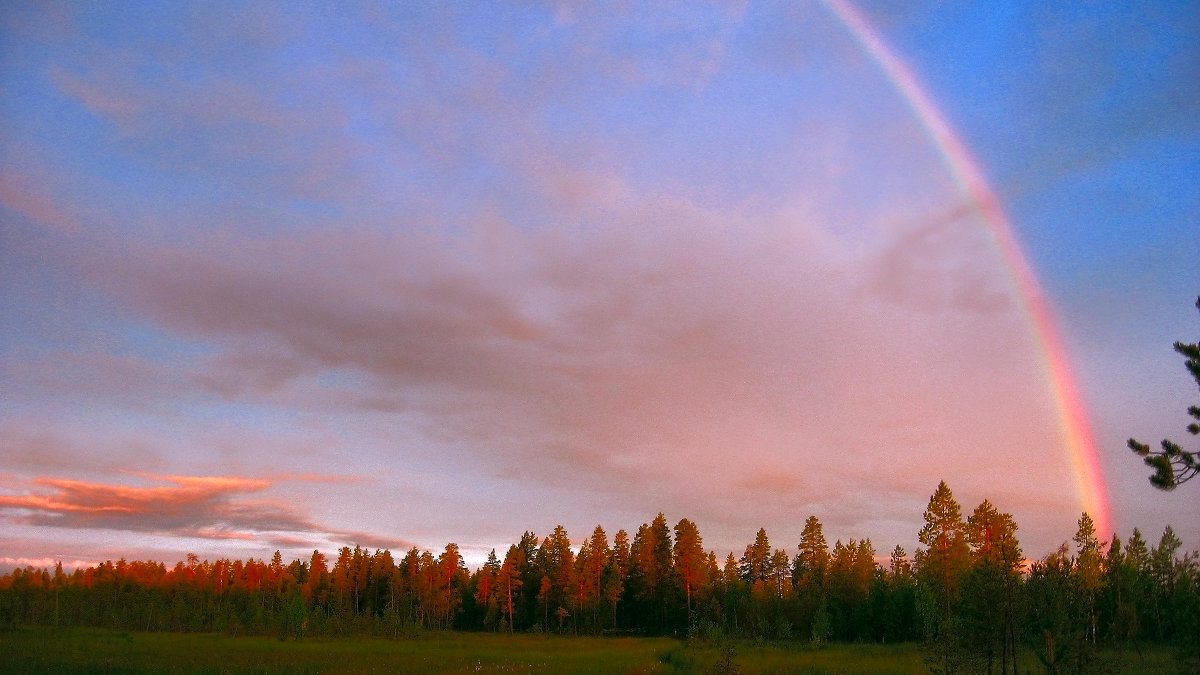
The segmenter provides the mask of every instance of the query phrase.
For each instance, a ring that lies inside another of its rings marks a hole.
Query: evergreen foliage
[[[1154,473],[1150,478],[1150,482],[1157,488],[1168,491],[1189,480],[1200,472],[1200,452],[1185,451],[1179,444],[1167,439],[1161,441],[1161,450],[1153,451],[1146,445],[1130,437],[1128,447],[1137,454],[1144,458],[1144,463],[1154,469]],[[1200,388],[1200,343],[1187,344],[1181,341],[1174,343],[1174,350],[1185,358],[1185,366]],[[1186,428],[1193,435],[1200,435],[1200,406],[1194,405],[1188,407],[1188,415],[1194,419]],[[1200,297],[1195,305],[1200,309]]]

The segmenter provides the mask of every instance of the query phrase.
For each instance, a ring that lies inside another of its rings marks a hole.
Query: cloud
[[[557,29],[569,33],[570,53],[562,63],[569,72],[600,77],[611,85],[630,87],[703,88],[725,61],[727,41],[744,14],[744,8],[734,3],[696,3],[686,11],[665,11],[650,5],[614,8],[608,3],[564,5],[558,2],[553,9]]]
[[[870,292],[888,300],[928,312],[957,311],[995,313],[1009,308],[1011,301],[1011,282],[1003,277],[1003,271],[982,216],[968,206],[952,209],[914,227],[896,227],[874,264],[873,275],[867,282]],[[981,265],[980,261],[993,260],[993,265]]]
[[[119,430],[107,435],[86,422],[81,425],[78,419],[65,420],[56,414],[20,416],[9,413],[0,423],[0,451],[6,459],[6,468],[22,474],[107,473],[117,468],[136,465],[146,469],[163,467],[165,458],[162,451],[151,446],[133,430]]]
[[[0,496],[0,507],[18,510],[24,514],[18,518],[31,524],[67,527],[94,527],[140,531],[156,531],[202,533],[211,525],[219,525],[226,531],[247,524],[246,516],[266,516],[277,525],[284,519],[290,527],[299,524],[295,519],[280,518],[278,510],[250,507],[249,512],[242,503],[231,503],[232,497],[250,492],[259,492],[270,485],[266,481],[224,477],[168,477],[160,478],[171,486],[137,487],[93,483],[66,479],[50,478],[35,479],[34,484],[52,492]]]
[[[21,405],[0,419],[0,447],[12,472],[87,479],[34,485],[19,516],[29,522],[320,545],[329,536],[368,542],[370,528],[483,541],[519,518],[592,520],[596,511],[638,518],[663,510],[700,521],[709,542],[741,541],[761,523],[775,533],[812,512],[854,537],[876,536],[854,528],[908,514],[913,522],[938,478],[971,496],[1003,484],[1001,509],[1075,509],[1069,467],[1055,457],[1062,440],[1037,350],[983,223],[959,205],[952,181],[895,94],[860,54],[841,66],[828,56],[854,47],[817,7],[788,21],[738,7],[676,12],[574,5],[461,12],[452,7],[349,10],[339,18],[273,8],[234,17],[214,9],[155,17],[160,24],[190,27],[178,41],[133,34],[120,41],[87,34],[45,66],[45,76],[81,140],[74,164],[47,159],[65,178],[29,162],[0,174],[0,204],[41,223],[87,213],[85,232],[44,244],[90,298],[77,313],[46,309],[77,332],[53,347],[31,338],[0,364],[16,380]],[[142,460],[156,473],[257,475],[269,485],[204,485],[143,476],[158,487],[116,488],[104,473]],[[332,460],[346,479],[300,480]],[[394,509],[366,509],[338,501],[351,491]],[[86,498],[127,510],[88,511]],[[21,305],[40,317],[39,297]]]
[[[6,166],[0,169],[0,206],[22,215],[41,226],[71,233],[79,228],[80,222],[76,214],[63,205],[63,201],[57,191],[61,177],[53,176],[41,162],[29,157],[27,148],[17,149],[6,143]],[[12,226],[6,223],[5,229]]]
[[[270,489],[275,483],[266,479],[230,476],[160,476],[148,474],[132,474],[159,485],[141,486],[118,485],[48,477],[35,478],[29,490],[21,490],[16,494],[0,494],[0,509],[8,511],[13,522],[28,526],[79,529],[98,529],[159,534],[200,539],[278,542],[314,542],[327,545],[331,541],[352,541],[384,546],[407,546],[405,540],[322,527],[313,522],[296,507],[273,500],[251,497]],[[342,482],[346,477],[302,476],[291,480]]]
[[[116,354],[96,348],[85,350],[46,349],[15,354],[11,357],[0,357],[0,366],[16,380],[26,394],[55,400],[60,403],[67,401],[102,401],[109,405],[119,404],[131,410],[161,408],[164,400],[187,389],[188,370],[178,364],[160,362],[137,354]]]
[[[116,47],[92,36],[83,41],[97,57],[48,66],[48,77],[61,95],[110,127],[98,149],[106,162],[132,160],[161,170],[218,182],[254,194],[266,190],[308,200],[324,200],[352,195],[363,177],[354,160],[364,149],[347,130],[350,123],[345,105],[338,97],[319,95],[320,91],[333,90],[337,76],[332,67],[317,62],[302,76],[290,69],[280,68],[255,40],[237,40],[223,48],[195,35],[172,48],[154,43]],[[230,32],[225,24],[212,34],[224,35]],[[283,33],[278,39],[285,42],[293,33]]]
[[[469,233],[342,232],[280,236],[237,233],[179,244],[129,241],[123,259],[101,261],[95,278],[129,308],[186,341],[203,341],[213,352],[195,363],[194,383],[240,404],[339,415],[345,424],[366,413],[390,419],[371,455],[389,463],[450,466],[461,481],[536,481],[544,485],[571,485],[582,502],[604,501],[619,493],[653,511],[667,509],[723,528],[773,515],[747,493],[771,493],[771,502],[799,512],[866,492],[882,496],[848,519],[885,517],[898,483],[929,490],[942,477],[973,494],[989,482],[1027,480],[1026,468],[998,459],[1056,442],[1056,419],[1022,318],[1007,298],[1001,270],[988,268],[984,237],[937,224],[891,240],[889,249],[851,253],[821,229],[783,215],[708,209],[674,196],[627,193],[611,202],[587,201],[613,217],[607,229],[526,229],[490,217]],[[1070,470],[1048,458],[1033,462],[1070,502]],[[249,503],[249,513],[282,520],[285,515]],[[1014,430],[1005,421],[1016,417],[1030,422]]]
[[[17,568],[25,568],[44,569],[52,572],[57,564],[61,563],[65,573],[70,573],[75,570],[98,566],[100,561],[75,559],[64,559],[46,557],[40,558],[12,557],[0,557],[0,571],[5,571]]]

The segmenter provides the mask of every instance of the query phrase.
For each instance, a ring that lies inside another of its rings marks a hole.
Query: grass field
[[[716,647],[693,648],[669,638],[584,638],[464,633],[432,633],[404,640],[358,638],[285,641],[267,637],[233,637],[215,634],[130,633],[88,629],[69,629],[56,633],[49,629],[31,628],[0,632],[0,672],[9,673],[571,673],[626,673],[713,672],[724,657]],[[730,659],[740,673],[801,673],[888,674],[927,673],[918,645],[834,645],[822,651],[746,642],[736,644]],[[1153,651],[1142,660],[1131,654],[1113,655],[1117,673],[1177,673],[1166,651]],[[1043,672],[1032,661],[1028,672]]]

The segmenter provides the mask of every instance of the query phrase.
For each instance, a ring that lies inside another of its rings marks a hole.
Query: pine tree
[[[1104,566],[1106,596],[1107,624],[1110,628],[1111,639],[1122,642],[1131,641],[1136,645],[1140,627],[1136,598],[1139,572],[1130,561],[1130,555],[1123,549],[1121,539],[1114,534],[1105,557]]]
[[[612,558],[619,572],[622,583],[624,581],[629,568],[630,560],[630,546],[627,532],[621,528],[614,536],[612,551]]]
[[[792,592],[791,569],[791,561],[784,549],[776,549],[772,554],[769,560],[768,571],[768,582],[775,596],[781,598],[789,596]]]
[[[1085,511],[1079,519],[1076,533],[1073,538],[1077,555],[1073,571],[1076,578],[1088,621],[1087,637],[1091,642],[1096,643],[1097,631],[1096,600],[1103,584],[1103,560],[1100,550],[1100,545],[1095,533],[1094,522]]]
[[[1168,525],[1164,531],[1157,546],[1151,548],[1149,555],[1149,568],[1152,585],[1152,606],[1154,624],[1159,640],[1175,638],[1176,628],[1171,605],[1179,578],[1176,554],[1183,544]]]
[[[673,570],[671,533],[663,514],[659,513],[651,524],[642,524],[635,535],[633,543],[630,548],[630,562],[627,587],[640,607],[640,613],[649,628],[659,631],[667,626],[668,601],[670,589],[673,585]]]
[[[1088,658],[1084,636],[1083,623],[1078,618],[1077,597],[1071,578],[1072,566],[1068,548],[1065,542],[1057,551],[1033,563],[1025,586],[1027,607],[1024,619],[1027,637],[1035,655],[1049,673],[1068,671]]]
[[[478,606],[483,607],[483,614],[482,621],[485,628],[493,627],[498,619],[499,604],[496,597],[496,591],[497,579],[501,565],[493,547],[490,551],[485,564],[476,572],[475,587],[475,600]]]
[[[537,597],[543,575],[540,566],[535,563],[538,556],[540,539],[531,531],[525,531],[516,546],[517,550],[516,565],[521,578],[523,590],[517,604],[516,613],[523,618],[527,625],[532,624],[538,615],[537,609],[538,603]]]
[[[924,582],[935,586],[943,601],[943,611],[949,616],[952,600],[957,591],[958,577],[967,566],[969,552],[966,537],[966,527],[961,514],[961,508],[946,483],[942,481],[931,497],[924,515],[925,525],[919,533],[919,541],[927,547],[921,558],[920,572]]]
[[[333,606],[339,615],[347,614],[352,610],[354,601],[353,584],[350,571],[352,558],[352,550],[348,547],[342,547],[330,573],[330,579],[333,595]]]
[[[1161,451],[1152,451],[1147,445],[1130,438],[1127,446],[1137,454],[1143,457],[1145,463],[1156,471],[1149,479],[1156,488],[1169,491],[1200,473],[1200,452],[1184,451],[1180,445],[1167,439],[1161,441]],[[1200,388],[1200,343],[1187,344],[1180,341],[1173,344],[1175,351],[1185,357],[1185,366]],[[1188,414],[1195,420],[1187,426],[1187,431],[1193,435],[1200,435],[1200,406],[1188,406]],[[1200,309],[1200,297],[1195,305]]]
[[[958,672],[963,666],[960,638],[953,610],[959,595],[962,574],[969,566],[969,551],[960,506],[945,482],[941,481],[931,498],[924,514],[925,525],[919,533],[919,541],[928,548],[918,551],[918,576],[930,602],[922,605],[929,653],[926,659],[932,671],[947,673]]]
[[[577,621],[582,617],[583,609],[590,609],[592,627],[594,631],[599,631],[598,606],[604,595],[604,572],[611,556],[606,534],[602,527],[597,525],[592,535],[581,547],[576,560],[576,583],[578,595],[578,604]]]
[[[549,589],[544,591],[539,586],[539,601],[543,603],[543,621],[548,620],[548,611],[553,607],[564,606],[574,606],[575,573],[574,558],[568,533],[563,526],[559,525],[544,539],[538,552],[537,563],[543,574],[543,579],[549,580]],[[543,623],[544,629],[548,625]]]
[[[395,582],[397,597],[401,599],[403,607],[404,621],[414,624],[420,624],[420,588],[421,584],[420,565],[420,552],[416,547],[412,547],[401,560]]]
[[[521,572],[521,567],[525,553],[518,545],[512,545],[509,550],[502,565],[497,573],[495,586],[496,592],[502,600],[504,609],[507,615],[507,628],[511,635],[514,631],[514,621],[515,609],[514,594],[518,594],[523,584]]]
[[[670,601],[674,587],[673,580],[673,545],[671,531],[664,514],[660,512],[651,523],[651,530],[654,535],[653,540],[654,544],[653,549],[654,564],[657,570],[657,585],[655,589],[655,602],[658,606],[662,630],[667,628]]]
[[[823,532],[822,525],[816,516],[810,516],[806,521],[801,536],[801,540],[798,547],[799,551],[794,561],[793,582],[798,589],[808,589],[814,586],[819,587],[823,582],[823,576],[829,560],[828,548]]]
[[[769,538],[764,528],[760,528],[756,535],[754,544],[748,545],[740,563],[741,575],[746,582],[752,585],[767,581],[771,555],[772,551]]]
[[[616,578],[614,579],[610,576],[605,585],[606,592],[612,611],[612,625],[625,625],[628,621],[618,621],[618,607],[624,612],[628,603],[622,603],[628,589],[627,578],[630,570],[631,560],[631,549],[628,535],[625,529],[619,529],[614,536],[611,559],[611,566]]]
[[[625,590],[621,570],[616,556],[612,555],[605,567],[603,574],[603,596],[610,609],[610,620],[613,627],[617,626],[617,613],[620,602]]]
[[[889,562],[889,572],[892,578],[898,580],[911,578],[912,574],[912,569],[910,561],[907,558],[904,548],[900,545],[896,545],[891,554]]]
[[[325,556],[318,551],[314,549],[308,568],[308,576],[304,594],[312,606],[324,607],[328,593],[328,570]]]
[[[707,581],[707,559],[704,551],[700,534],[694,523],[684,518],[674,527],[675,537],[673,550],[674,568],[677,578],[685,593],[688,616],[692,614],[692,593],[703,586]]]
[[[884,633],[886,641],[891,642],[911,640],[917,637],[915,616],[916,610],[916,583],[911,562],[902,546],[896,545],[891,554],[888,573],[888,590],[889,594]]]
[[[986,664],[987,671],[992,672],[995,659],[999,657],[1002,674],[1006,673],[1011,659],[1016,659],[1017,621],[1017,598],[1023,565],[1023,557],[1015,535],[1017,525],[1010,514],[999,512],[986,498],[967,520],[966,529],[973,564],[964,579],[961,602],[963,637],[967,648]]]

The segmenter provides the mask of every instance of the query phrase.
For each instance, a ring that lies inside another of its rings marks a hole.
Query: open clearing
[[[68,629],[57,632],[39,627],[0,632],[0,671],[7,673],[474,673],[630,673],[715,672],[726,655],[740,673],[833,673],[856,674],[885,673],[927,673],[919,645],[835,645],[817,652],[804,647],[738,642],[733,654],[724,654],[715,646],[693,648],[671,638],[603,638],[481,634],[457,632],[427,634],[399,640],[372,638],[314,639],[288,641],[258,636],[238,637],[216,634],[180,634],[121,632],[92,629]],[[1168,652],[1154,649],[1142,659],[1131,653],[1112,655],[1121,673],[1176,673]],[[1021,664],[1023,671],[1043,672],[1033,660]]]

